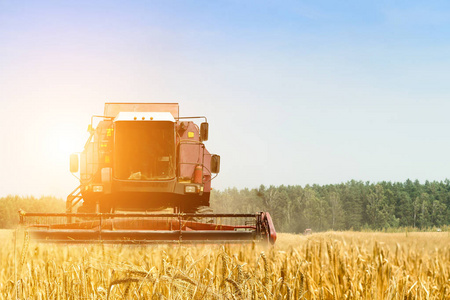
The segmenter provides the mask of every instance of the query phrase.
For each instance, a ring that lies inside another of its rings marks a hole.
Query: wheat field
[[[335,232],[319,233],[308,236],[280,234],[275,248],[252,244],[242,245],[198,245],[192,246],[172,245],[140,246],[104,245],[79,245],[75,246],[36,244],[22,231],[1,231],[0,238],[2,245],[0,252],[0,292],[3,299],[95,299],[450,299],[450,234],[446,232],[426,233],[381,233]]]

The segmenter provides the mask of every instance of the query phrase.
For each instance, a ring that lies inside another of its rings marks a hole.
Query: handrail
[[[178,120],[183,119],[197,119],[201,118],[205,119],[205,122],[207,122],[207,120],[206,116],[196,116],[192,117],[182,117],[174,118]]]

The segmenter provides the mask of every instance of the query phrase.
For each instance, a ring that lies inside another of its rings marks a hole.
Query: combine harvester
[[[66,199],[66,213],[35,213],[19,211],[20,223],[30,232],[32,239],[42,242],[83,243],[128,243],[132,244],[153,243],[231,243],[261,241],[273,244],[276,239],[276,234],[269,212],[263,212],[252,214],[209,214],[211,183],[214,174],[218,174],[220,169],[220,156],[210,154],[203,143],[208,140],[208,125],[206,117],[180,117],[178,103],[106,103],[103,116],[92,116],[88,130],[90,134],[82,153],[70,155],[70,172],[79,174],[80,184]],[[204,119],[199,128],[192,120]],[[93,120],[100,119],[95,129]],[[172,213],[160,213],[169,209]]]

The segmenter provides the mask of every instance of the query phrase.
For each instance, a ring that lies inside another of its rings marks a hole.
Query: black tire
[[[193,207],[186,209],[181,209],[182,214],[183,213],[198,214],[211,214],[213,213],[213,209],[211,207],[207,206],[199,206],[197,207]],[[194,216],[192,217],[186,217],[187,220],[190,220],[195,222],[208,223],[214,223],[214,219],[213,218],[205,217],[198,217]]]
[[[96,213],[96,203],[89,202],[85,201],[86,202],[83,202],[81,206],[77,208],[77,213]],[[100,213],[109,213],[115,210],[113,208],[111,205],[105,205],[104,203],[100,203],[100,208],[99,206]]]
[[[198,206],[196,212],[198,214],[213,214],[213,210],[211,207],[207,206]],[[194,217],[194,221],[198,222],[207,223],[211,224],[214,223],[214,219],[211,217]]]
[[[196,213],[203,214],[211,214],[213,213],[213,209],[211,207],[207,206],[199,206],[198,208],[197,206]]]

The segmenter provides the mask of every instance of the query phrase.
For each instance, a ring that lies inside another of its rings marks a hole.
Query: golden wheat
[[[16,243],[11,231],[1,231],[0,238],[2,245],[0,252],[0,295],[5,299],[17,298],[22,299],[149,299],[450,299],[450,234],[445,232],[433,233],[376,233],[336,232],[320,233],[308,236],[281,234],[275,247],[266,247],[259,245],[207,245],[197,246],[166,245],[148,246],[85,245],[74,246],[39,244],[30,241],[26,233],[17,233]]]

